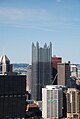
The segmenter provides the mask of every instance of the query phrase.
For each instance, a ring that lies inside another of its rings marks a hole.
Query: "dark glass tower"
[[[39,44],[38,41],[35,47],[34,43],[32,43],[32,99],[37,100],[41,100],[42,98],[42,88],[46,85],[51,84],[51,63],[52,49],[52,45],[50,41],[50,45],[48,46],[47,46],[46,42],[43,48],[38,46],[40,45]]]
[[[18,118],[22,119],[24,117],[25,119],[26,111],[25,107],[26,105],[26,94],[25,96],[26,92],[26,76],[24,75],[12,75],[14,74],[7,75],[9,74],[3,75],[4,74],[0,75],[0,119],[18,119]]]

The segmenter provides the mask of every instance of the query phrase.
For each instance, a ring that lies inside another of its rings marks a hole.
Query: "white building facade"
[[[73,77],[77,78],[78,76],[78,69],[76,65],[70,65],[71,77]]]
[[[57,119],[61,117],[62,117],[62,113],[63,103],[63,91],[61,86],[59,85],[47,85],[46,88],[42,88],[42,117],[45,119],[53,119],[57,118]]]
[[[29,65],[27,69],[26,80],[26,92],[27,90],[30,94],[31,92],[32,84],[32,80],[31,71],[32,69]]]

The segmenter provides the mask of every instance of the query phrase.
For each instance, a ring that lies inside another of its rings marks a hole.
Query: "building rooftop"
[[[60,85],[46,85],[46,88],[49,89],[53,89],[64,88],[65,87],[66,89],[66,86]]]
[[[0,62],[1,64],[5,64],[9,62],[10,62],[10,61],[6,55],[2,55],[4,56],[0,56]]]

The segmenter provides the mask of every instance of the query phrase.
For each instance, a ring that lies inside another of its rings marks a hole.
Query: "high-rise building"
[[[80,65],[77,65],[77,69],[78,75],[78,79],[80,79]]]
[[[9,119],[22,118],[20,119],[25,118],[26,112],[25,108],[26,104],[26,94],[25,96],[26,92],[26,76],[24,75],[15,75],[17,74],[13,75],[14,74],[7,75],[9,74],[3,75],[4,74],[0,75],[0,119]]]
[[[80,119],[80,90],[78,90],[75,88],[68,88],[66,96],[67,96],[67,118],[70,119]]]
[[[12,71],[12,65],[10,64],[10,60],[8,59],[6,55],[2,56],[0,58],[0,119],[10,119],[21,118],[25,118],[26,114],[25,105],[26,107],[26,75],[17,75],[17,73],[13,72]]]
[[[62,58],[60,57],[53,56],[52,59],[52,83],[55,85],[57,85],[57,67],[58,63],[62,63]]]
[[[58,63],[58,85],[65,85],[66,87],[69,77],[70,79],[70,63]]]
[[[3,74],[6,72],[12,72],[12,64],[10,64],[10,61],[6,55],[2,55],[4,56],[0,56],[0,73]]]
[[[46,88],[42,88],[42,117],[45,119],[58,119],[62,117],[63,115],[63,87],[65,86],[53,85],[47,85]]]
[[[31,94],[32,81],[32,79],[31,72],[32,68],[30,64],[28,67],[27,65],[27,69],[26,80],[26,91],[27,91]]]
[[[73,64],[70,65],[71,77],[79,78],[78,77],[78,69],[76,65],[71,65]]]
[[[32,43],[32,97],[34,100],[38,100],[38,101],[42,99],[42,88],[46,85],[50,84],[51,82],[51,62],[52,50],[52,46],[51,41],[49,46],[47,46],[46,42],[43,48],[38,46],[40,45],[39,44],[38,41],[35,47],[34,43]]]

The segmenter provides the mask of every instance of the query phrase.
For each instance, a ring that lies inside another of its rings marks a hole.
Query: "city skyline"
[[[49,44],[50,41],[52,44],[52,55],[54,55],[62,57],[64,62],[66,62],[70,59],[71,63],[79,63],[80,55],[79,51],[80,49],[80,45],[79,47],[80,42],[79,37],[80,39],[80,13],[79,15],[80,7],[80,1],[78,0],[33,0],[13,0],[1,0],[0,3],[0,55],[5,54],[11,59],[11,62],[16,62],[21,63],[19,62],[28,63],[32,64],[31,63],[31,48],[32,42],[36,43],[38,41],[42,47],[45,43]]]

